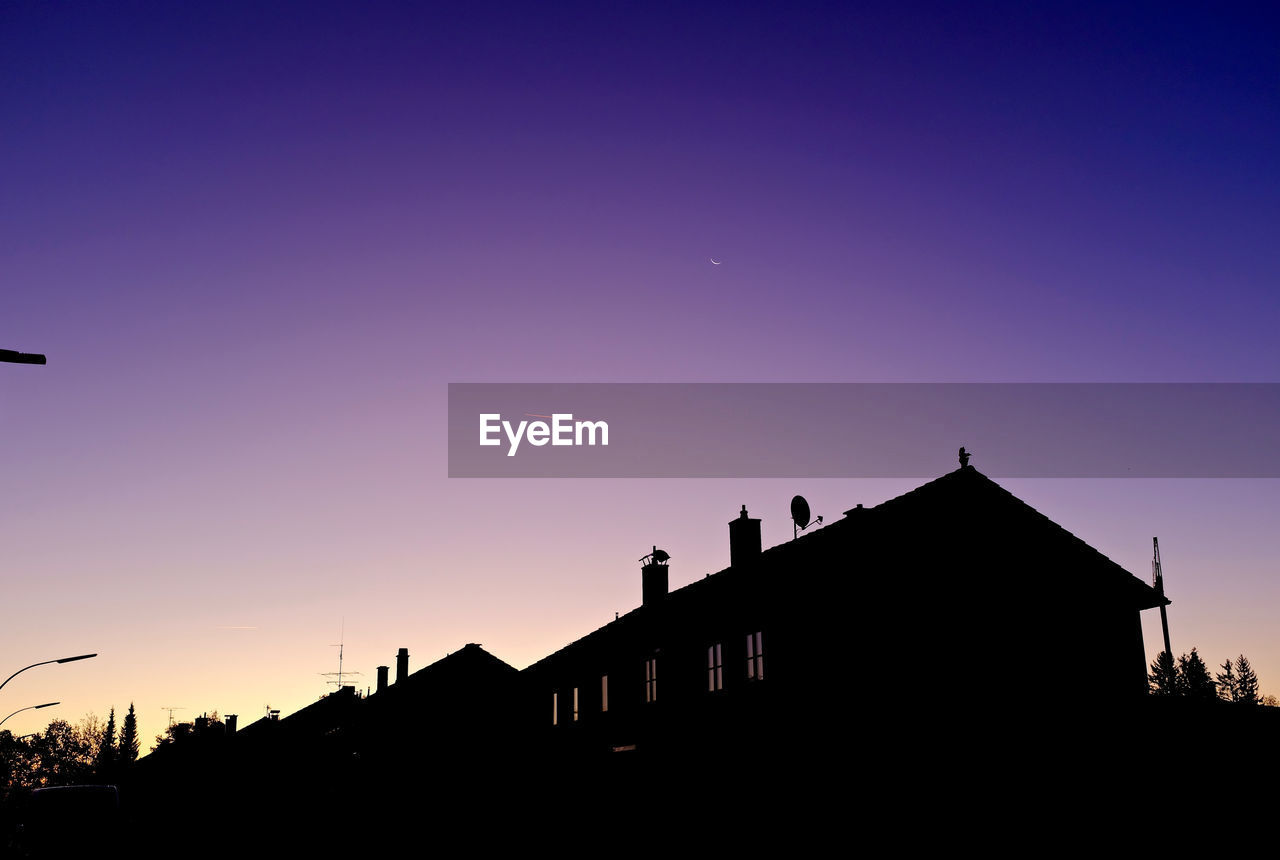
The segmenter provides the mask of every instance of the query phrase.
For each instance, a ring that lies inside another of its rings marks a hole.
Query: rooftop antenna
[[[793,539],[797,537],[799,532],[807,529],[810,525],[811,512],[807,500],[802,496],[796,494],[791,501],[791,516],[793,520]],[[821,525],[824,517],[819,516],[814,520],[814,524]]]
[[[335,644],[331,644],[330,647],[339,647],[338,672],[319,673],[332,678],[325,683],[331,684],[335,684],[339,692],[342,688],[344,675],[349,676],[360,675],[360,672],[343,672],[343,665],[344,644],[345,637],[345,619],[343,619],[340,631],[340,642]]]
[[[1153,548],[1152,575],[1154,588],[1161,599],[1160,610],[1165,651],[1172,659],[1172,653],[1167,616],[1165,596],[1159,548],[1157,537],[1153,537]]]
[[[161,709],[168,711],[168,725],[171,729],[174,724],[173,715],[174,711],[185,709],[183,706],[161,706]]]

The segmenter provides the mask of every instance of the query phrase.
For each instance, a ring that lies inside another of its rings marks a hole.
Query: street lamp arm
[[[59,662],[56,660],[48,660],[39,662],[20,669],[11,675],[2,683],[0,683],[0,688],[2,688],[15,676],[31,668],[42,665]]]
[[[25,710],[38,709],[44,708],[60,704],[60,702],[51,702],[38,705],[22,708],[10,714],[0,721],[0,726],[11,717]]]
[[[51,660],[43,661],[24,667],[11,675],[2,683],[0,683],[0,689],[17,675],[31,668],[42,665],[53,663],[63,663],[81,660],[96,657],[97,653],[89,654]]]
[[[43,354],[25,353],[19,351],[4,349],[0,349],[0,362],[41,365],[47,364],[47,357]]]

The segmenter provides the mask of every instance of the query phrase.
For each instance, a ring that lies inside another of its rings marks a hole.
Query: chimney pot
[[[666,564],[658,561],[658,551],[655,545],[653,549],[653,554],[648,557],[648,562],[642,566],[642,606],[653,606],[659,604],[666,596],[669,590],[668,568]]]
[[[743,504],[739,517],[729,523],[730,535],[730,561],[731,567],[749,564],[762,554],[761,519],[749,517],[746,507]]]

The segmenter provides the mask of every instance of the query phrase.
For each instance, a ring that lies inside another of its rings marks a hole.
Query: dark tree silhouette
[[[1178,666],[1178,680],[1181,694],[1189,698],[1204,700],[1217,698],[1217,689],[1206,665],[1198,654],[1197,649],[1193,647],[1189,655],[1185,654],[1179,657]]]
[[[1180,694],[1178,672],[1173,657],[1167,651],[1161,651],[1151,665],[1148,678],[1151,694],[1161,696],[1174,696]]]
[[[1219,698],[1232,702],[1238,701],[1239,691],[1239,679],[1235,673],[1232,661],[1229,659],[1219,667],[1224,670],[1216,675],[1216,679]]]
[[[118,754],[121,764],[127,766],[137,759],[139,748],[139,743],[134,705],[131,703],[127,714],[124,720],[119,743],[119,750]]]
[[[64,720],[51,721],[44,732],[31,741],[32,750],[38,758],[38,783],[45,785],[66,785],[86,782],[92,773],[96,756],[95,743],[97,737],[89,737]]]
[[[63,720],[52,720],[44,731],[19,738],[7,730],[0,730],[0,802],[40,787],[67,785],[114,779],[115,773],[108,761],[118,763],[119,759],[110,752],[115,734],[113,709],[106,725],[93,714],[88,714],[75,725]],[[3,839],[0,837],[0,856],[3,856]]]
[[[116,736],[116,729],[114,715],[114,708],[111,708],[106,726],[102,734],[96,758],[96,768],[99,774],[105,776],[109,775],[114,769],[117,757]]]
[[[193,722],[178,722],[168,726],[163,733],[156,736],[155,745],[152,749],[153,751],[167,745],[183,741],[190,737],[193,729]]]
[[[1259,684],[1258,679],[1248,660],[1244,655],[1240,655],[1236,660],[1237,687],[1237,702],[1248,705],[1255,705],[1259,703]]]
[[[28,790],[37,784],[39,765],[39,760],[29,742],[15,737],[8,729],[0,730],[0,801],[5,800],[14,793]]]

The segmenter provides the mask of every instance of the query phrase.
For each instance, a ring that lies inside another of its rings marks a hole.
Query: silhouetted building
[[[355,730],[362,756],[397,769],[424,767],[436,772],[461,769],[461,765],[474,764],[486,749],[493,749],[510,737],[518,704],[518,670],[472,643],[411,674],[406,673],[403,679],[366,699],[356,717]]]
[[[1139,613],[1162,600],[1152,588],[967,465],[877,507],[849,509],[843,518],[766,551],[761,548],[759,523],[745,509],[729,524],[731,566],[667,594],[667,566],[650,555],[642,568],[642,606],[524,669],[528,706],[544,740],[558,754],[648,753],[693,762],[702,757],[850,747],[850,721],[874,724],[882,737],[915,743],[973,729],[1008,740],[1034,715],[1041,731],[1073,714],[1123,706],[1146,696],[1146,664]]]
[[[821,832],[844,820],[847,798],[815,775],[854,775],[887,797],[934,792],[948,803],[966,791],[972,773],[1001,769],[1009,786],[1028,776],[1043,784],[1083,753],[1118,770],[1127,767],[1149,713],[1140,612],[1163,601],[1156,591],[968,465],[870,509],[857,505],[837,519],[773,548],[762,548],[760,522],[744,506],[729,524],[730,567],[670,591],[669,555],[655,546],[640,567],[640,606],[519,672],[473,643],[410,675],[407,648],[398,652],[394,684],[379,666],[377,692],[364,698],[348,686],[282,719],[262,719],[190,751],[142,763],[134,790],[148,805],[185,804],[173,787],[180,785],[211,805],[234,795],[239,817],[296,848],[297,822],[312,821],[317,810],[341,810],[346,820],[387,822],[371,839],[398,845],[398,822],[430,811],[430,828],[523,843],[522,828],[569,820],[580,834],[616,835],[618,816],[652,815],[659,791],[666,808],[695,810],[718,821],[749,820],[735,835],[746,845],[761,814],[791,830]],[[308,849],[332,849],[321,821],[304,839]]]

